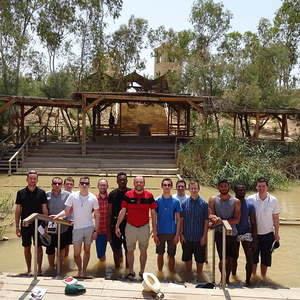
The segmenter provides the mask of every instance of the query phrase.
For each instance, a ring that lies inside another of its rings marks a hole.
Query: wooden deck
[[[300,299],[300,288],[287,288],[283,289],[265,288],[228,288],[223,290],[219,288],[213,289],[197,289],[192,286],[186,288],[174,284],[162,283],[161,291],[164,293],[164,299],[186,299],[190,300],[197,299],[208,299],[219,300],[224,299],[228,300],[232,299],[237,300],[260,299],[264,300],[269,299],[275,300],[285,299],[289,299],[293,300]],[[65,296],[64,292],[65,284],[59,279],[54,279],[50,277],[40,277],[35,282],[33,278],[18,277],[17,275],[0,273],[0,299],[29,299],[31,290],[35,287],[46,288],[47,292],[43,299],[48,300],[69,299],[73,296]],[[94,279],[88,279],[78,282],[86,287],[86,293],[80,296],[74,296],[81,299],[91,300],[95,299],[154,299],[155,295],[142,291],[141,282],[131,282],[107,280],[103,278],[96,278]]]

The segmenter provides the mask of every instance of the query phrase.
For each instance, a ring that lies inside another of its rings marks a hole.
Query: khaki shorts
[[[126,225],[125,232],[127,248],[130,252],[131,251],[135,250],[136,244],[137,240],[138,241],[140,250],[147,250],[149,242],[150,232],[150,228],[149,224],[145,224],[145,225],[140,227],[136,227],[127,223]]]

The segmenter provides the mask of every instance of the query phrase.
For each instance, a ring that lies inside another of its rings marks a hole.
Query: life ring
[[[152,273],[143,273],[143,280],[142,285],[145,291],[152,291],[157,294],[158,293],[160,292],[160,282],[156,276]]]

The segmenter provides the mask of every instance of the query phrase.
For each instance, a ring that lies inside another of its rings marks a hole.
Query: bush
[[[246,185],[247,189],[251,190],[255,190],[256,182],[256,178],[263,177],[269,180],[269,185],[271,189],[285,187],[288,181],[286,175],[279,170],[279,163],[281,154],[279,150],[269,147],[265,144],[257,145],[245,138],[233,138],[231,127],[224,125],[218,138],[205,138],[209,135],[196,136],[187,144],[181,147],[178,156],[179,167],[183,175],[197,180],[206,185],[215,186],[219,180],[224,178],[228,180],[232,186],[238,183],[242,183]]]
[[[12,199],[12,195],[10,193],[6,193],[2,192],[1,194],[0,192],[0,240],[2,240],[6,230],[7,226],[13,223],[14,218],[13,213],[14,203]]]

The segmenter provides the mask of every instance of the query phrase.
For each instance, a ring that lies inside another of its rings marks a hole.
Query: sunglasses
[[[62,183],[60,182],[52,182],[53,185],[62,185]]]
[[[80,182],[80,185],[89,185],[89,182]]]
[[[163,184],[164,187],[171,187],[173,185],[169,184]]]

